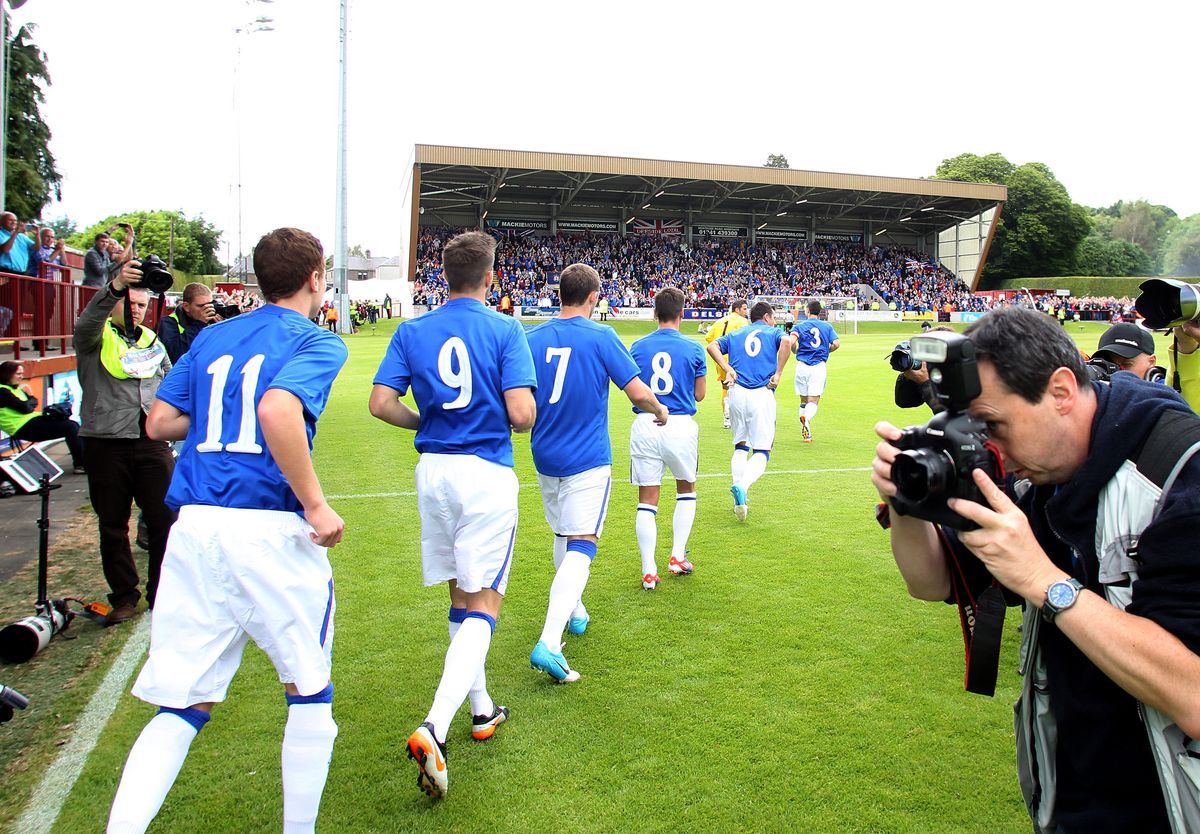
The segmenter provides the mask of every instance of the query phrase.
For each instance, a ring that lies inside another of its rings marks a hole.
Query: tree
[[[54,230],[56,238],[66,240],[77,234],[77,227],[75,221],[64,215],[58,218],[47,220],[45,224]]]
[[[1163,270],[1165,274],[1180,276],[1200,276],[1200,214],[1195,214],[1176,224],[1163,243]]]
[[[785,169],[790,168],[787,158],[781,154],[769,154],[764,167],[780,168]]]
[[[183,270],[195,274],[216,274],[224,270],[216,255],[222,233],[201,217],[187,219],[181,211],[160,210],[151,212],[136,212],[111,216],[87,228],[81,233],[73,235],[68,241],[73,246],[83,249],[90,247],[96,234],[105,231],[118,222],[128,222],[134,227],[137,252],[141,255],[154,254]],[[121,240],[123,233],[119,231],[114,234]]]
[[[1178,221],[1175,212],[1166,206],[1150,204],[1143,199],[1129,203],[1121,204],[1118,217],[1111,230],[1111,236],[1117,240],[1127,241],[1141,247],[1152,260],[1159,259],[1160,249],[1167,234]]]
[[[5,208],[24,219],[37,218],[53,196],[56,200],[61,199],[61,178],[49,147],[51,132],[41,115],[40,108],[45,99],[43,87],[51,84],[44,53],[31,40],[33,24],[26,24],[14,32],[9,43],[6,142],[6,161]]]
[[[1068,192],[1045,164],[1034,162],[1016,166],[998,152],[982,156],[967,153],[942,161],[933,178],[1003,184],[1008,187],[1008,200],[997,222],[984,277],[990,279],[1068,274],[1074,265],[1076,248],[1090,231],[1087,209],[1071,202]]]
[[[1156,274],[1152,260],[1142,247],[1128,241],[1112,239],[1093,232],[1081,241],[1076,252],[1076,262],[1073,271],[1079,275],[1098,276],[1139,276]]]

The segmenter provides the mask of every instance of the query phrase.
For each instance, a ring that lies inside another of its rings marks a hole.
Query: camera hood
[[[1200,286],[1176,280],[1154,278],[1141,283],[1139,288],[1142,292],[1136,300],[1135,305],[1138,312],[1144,317],[1147,327],[1158,330],[1174,327],[1196,319],[1200,314]]]

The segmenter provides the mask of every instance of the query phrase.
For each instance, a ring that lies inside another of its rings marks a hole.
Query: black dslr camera
[[[168,271],[167,266],[158,256],[151,254],[140,258],[140,268],[143,274],[140,286],[156,294],[161,295],[171,289],[174,283],[174,276]]]
[[[900,373],[912,370],[913,371],[920,370],[922,366],[922,362],[913,358],[911,350],[911,341],[905,340],[896,345],[890,356],[890,365],[893,370]]]
[[[934,332],[911,339],[911,360],[929,363],[930,381],[937,399],[947,409],[932,418],[927,425],[908,427],[893,445],[902,450],[893,463],[890,475],[898,494],[890,502],[898,513],[930,521],[960,530],[976,529],[977,525],[949,509],[946,499],[954,497],[967,499],[987,506],[987,502],[973,481],[972,470],[982,468],[998,485],[1004,479],[1002,458],[989,439],[984,422],[968,415],[965,409],[981,392],[974,345],[965,335],[948,332]]]

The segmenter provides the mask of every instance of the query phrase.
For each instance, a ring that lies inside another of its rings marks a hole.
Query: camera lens
[[[954,465],[942,453],[929,448],[902,451],[892,464],[891,477],[901,497],[914,502],[919,502],[932,495],[945,493],[954,476]]]

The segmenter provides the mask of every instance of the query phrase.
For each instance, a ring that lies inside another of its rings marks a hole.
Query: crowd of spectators
[[[702,238],[689,244],[681,237],[596,234],[546,236],[500,235],[496,262],[498,282],[491,292],[493,304],[506,294],[520,306],[557,306],[557,276],[565,266],[579,261],[593,266],[601,274],[603,294],[614,307],[650,307],[659,288],[673,285],[684,292],[687,305],[724,307],[731,298],[761,295],[819,295],[853,297],[868,303],[876,296],[860,287],[870,287],[888,305],[904,311],[987,310],[987,300],[976,297],[958,278],[925,255],[907,248],[858,245],[840,242],[772,242],[750,245],[747,241]],[[440,264],[441,246],[460,229],[424,228],[418,240],[414,303],[434,306],[445,301],[447,291]]]

